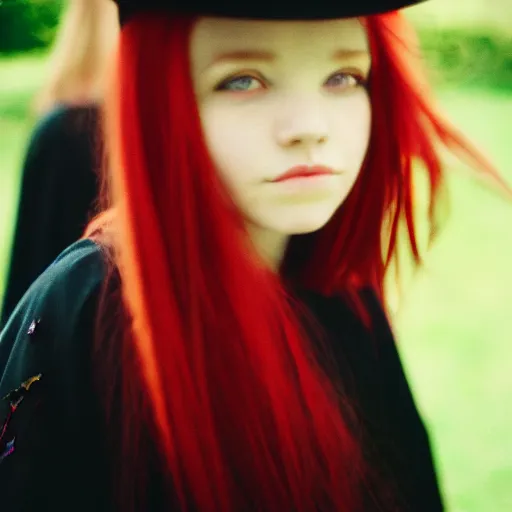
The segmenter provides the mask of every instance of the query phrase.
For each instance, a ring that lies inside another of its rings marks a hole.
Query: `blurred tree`
[[[512,34],[508,37],[502,32],[493,32],[481,27],[475,27],[471,29],[446,27],[442,30],[435,28],[420,28],[419,33],[425,56],[429,63],[428,68],[433,75],[432,79],[436,81],[437,77],[444,82],[451,82],[460,84],[499,88],[500,89],[512,90]]]
[[[511,23],[512,17],[512,0],[429,0],[407,10],[408,15],[415,24],[425,28],[435,29],[456,28],[469,30],[478,29],[489,32],[498,31],[505,35],[512,35]]]
[[[60,11],[64,2],[63,0],[0,0],[0,53],[8,53],[26,51],[31,49],[45,47],[52,41],[59,18]]]

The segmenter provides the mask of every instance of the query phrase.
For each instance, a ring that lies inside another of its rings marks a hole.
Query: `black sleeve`
[[[68,250],[31,286],[0,335],[0,435],[0,497],[1,509],[11,512],[29,512],[44,510],[55,512],[92,510],[104,512],[109,511],[106,485],[105,438],[103,434],[103,414],[93,382],[91,362],[93,328],[98,293],[103,276],[103,261],[98,248],[90,241],[81,241]]]
[[[428,434],[418,410],[399,356],[395,339],[386,316],[376,298],[368,293],[366,301],[372,317],[372,342],[376,357],[376,374],[380,398],[379,413],[370,424],[370,438],[374,440],[380,464],[385,474],[394,481],[399,500],[403,505],[406,512],[439,512],[444,510],[441,494],[438,483]]]
[[[319,359],[338,382],[339,387],[347,398],[350,405],[349,419],[354,421],[354,430],[363,450],[368,478],[364,486],[364,512],[440,512],[444,510],[427,431],[417,408],[402,365],[394,337],[387,318],[379,301],[371,290],[365,289],[355,299],[354,295],[327,298],[311,292],[303,294],[306,305],[326,334],[327,344],[323,344]]]
[[[4,324],[18,302],[31,284],[64,249],[80,237],[86,224],[98,189],[96,172],[99,147],[97,107],[60,107],[42,119],[35,129],[29,143],[23,166],[16,222],[0,322],[0,327]]]

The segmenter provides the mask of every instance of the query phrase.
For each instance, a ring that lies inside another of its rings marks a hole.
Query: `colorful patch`
[[[32,321],[28,328],[27,333],[29,336],[33,336],[36,332],[41,321],[40,319],[36,319]]]
[[[10,392],[2,398],[9,402],[9,411],[0,429],[0,463],[15,451],[15,437],[6,442],[6,440],[8,429],[14,414],[32,388],[35,383],[40,381],[42,377],[42,374],[38,374],[31,377],[22,383],[20,387]]]
[[[3,451],[0,455],[0,463],[15,451],[15,438],[12,439],[12,440],[7,443],[6,443],[5,447]]]
[[[20,387],[10,392],[2,398],[8,401],[9,401],[12,406],[15,402],[19,403],[30,390],[30,389],[35,382],[39,382],[42,377],[42,373],[37,375],[33,376],[28,379],[21,384]]]

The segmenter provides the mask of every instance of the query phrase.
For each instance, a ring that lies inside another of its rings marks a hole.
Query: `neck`
[[[253,244],[265,263],[274,271],[277,272],[284,257],[289,238],[289,236],[269,230],[250,224],[247,228]]]

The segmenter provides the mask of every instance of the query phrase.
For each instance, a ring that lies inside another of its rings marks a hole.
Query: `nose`
[[[276,114],[276,138],[279,145],[285,148],[298,147],[313,147],[324,144],[328,141],[328,125],[326,115],[318,102],[311,99],[298,98],[294,101],[289,101],[281,105]]]

